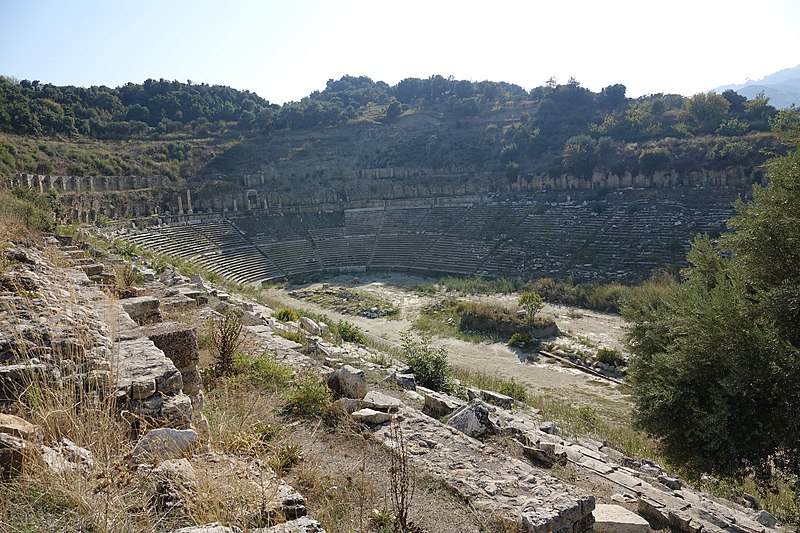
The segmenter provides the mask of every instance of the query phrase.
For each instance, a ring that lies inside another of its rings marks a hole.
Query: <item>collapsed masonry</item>
[[[254,502],[243,521],[255,526],[248,531],[323,532],[322,527],[307,514],[304,498],[261,461],[208,451],[209,427],[202,412],[203,401],[195,330],[181,323],[161,322],[161,300],[175,307],[197,302],[180,293],[160,298],[146,294],[116,301],[101,291],[114,281],[114,271],[87,258],[85,251],[69,244],[47,254],[35,248],[15,245],[4,251],[4,269],[0,278],[0,303],[3,313],[0,323],[0,479],[11,481],[31,467],[30,461],[42,462],[57,476],[82,472],[88,477],[95,474],[92,453],[66,437],[46,441],[41,429],[16,416],[2,413],[4,407],[13,407],[25,390],[38,383],[73,394],[95,407],[113,406],[128,433],[119,435],[119,440],[130,442],[133,474],[152,496],[149,501],[154,512],[191,521],[192,500],[198,489],[197,467],[204,469],[204,483],[215,482],[221,491],[235,483]],[[75,267],[55,268],[52,261],[67,261]],[[198,294],[189,288],[184,293]]]

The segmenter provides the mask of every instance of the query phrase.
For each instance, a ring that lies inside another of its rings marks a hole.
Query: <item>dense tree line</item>
[[[263,132],[273,129],[302,129],[321,126],[331,126],[367,117],[382,121],[391,120],[411,109],[427,109],[442,112],[454,117],[470,117],[505,106],[527,102],[537,111],[531,116],[525,116],[513,138],[518,147],[532,149],[563,145],[570,137],[585,134],[628,141],[641,141],[672,136],[682,137],[703,134],[739,135],[748,131],[767,131],[769,118],[777,112],[762,95],[750,101],[731,90],[721,94],[703,93],[687,98],[677,95],[656,94],[634,99],[627,98],[625,85],[612,85],[595,94],[572,79],[562,85],[551,79],[546,85],[527,91],[516,85],[500,82],[474,82],[434,76],[426,79],[408,78],[393,86],[364,77],[345,76],[338,80],[329,80],[324,91],[317,91],[299,101],[279,106],[271,104],[254,93],[223,86],[150,79],[140,84],[128,83],[118,88],[61,86],[33,81],[0,77],[0,127],[3,131],[25,135],[80,134],[98,138],[183,132],[189,127],[206,134],[235,126],[242,130]]]
[[[446,136],[400,138],[380,160],[364,162],[373,166],[407,164],[435,167],[453,164],[453,158],[490,171],[504,173],[510,181],[533,173],[568,174],[589,179],[595,171],[653,175],[661,170],[684,172],[703,168],[720,169],[745,163],[754,168],[764,160],[762,153],[773,149],[768,132],[771,123],[785,119],[780,114],[797,114],[796,109],[777,111],[763,95],[749,100],[732,91],[701,93],[688,98],[679,95],[657,94],[628,99],[625,85],[615,84],[593,93],[572,78],[562,85],[553,79],[531,90],[503,82],[457,80],[440,76],[405,79],[393,86],[366,77],[344,76],[299,101],[277,106],[252,93],[221,86],[150,79],[141,84],[129,83],[117,88],[58,86],[28,80],[16,81],[0,76],[0,131],[27,136],[83,136],[99,139],[216,139],[228,132],[248,137],[357,123],[390,124],[416,113],[432,114],[444,125]],[[455,141],[452,133],[457,129],[468,132]]]

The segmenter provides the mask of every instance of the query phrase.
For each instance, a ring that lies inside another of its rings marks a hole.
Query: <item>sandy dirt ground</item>
[[[609,408],[624,414],[629,408],[628,402],[613,384],[542,358],[537,362],[528,362],[526,356],[502,343],[473,343],[451,338],[439,338],[434,342],[447,347],[451,364],[498,376],[525,384],[530,392],[541,394],[553,394],[574,404]],[[269,289],[270,298],[294,307],[348,320],[369,334],[393,342],[399,342],[401,333],[409,330],[422,307],[440,299],[442,295],[427,295],[412,291],[409,287],[432,281],[424,278],[400,274],[389,273],[339,276],[323,281],[331,287],[348,287],[372,293],[390,302],[400,309],[399,319],[370,319],[358,316],[343,316],[332,310],[289,296],[288,291],[318,286],[322,283],[292,286],[285,289]],[[554,318],[562,334],[560,341],[571,343],[577,342],[623,349],[624,324],[620,316],[561,306],[547,305],[542,313]],[[511,305],[516,304],[517,295],[483,295],[473,298],[485,302],[497,302]]]

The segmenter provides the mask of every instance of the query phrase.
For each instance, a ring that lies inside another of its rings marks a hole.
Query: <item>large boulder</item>
[[[305,316],[301,316],[298,321],[300,327],[305,330],[314,335],[320,336],[323,332],[321,327],[313,320]]]
[[[332,391],[340,396],[357,399],[363,399],[367,392],[367,383],[365,374],[363,370],[355,368],[349,365],[346,365],[341,368],[331,373],[328,379],[328,385]]]
[[[161,321],[160,301],[157,297],[151,296],[142,296],[138,297],[119,300],[123,309],[137,324],[142,325],[151,324]]]

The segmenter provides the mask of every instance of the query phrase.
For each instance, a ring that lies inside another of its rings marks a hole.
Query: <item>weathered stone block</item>
[[[181,430],[169,428],[158,428],[150,431],[138,441],[133,450],[133,457],[138,461],[150,462],[160,460],[177,459],[190,453],[197,441],[197,433],[190,429]]]
[[[354,420],[371,425],[381,424],[390,421],[392,416],[387,413],[366,408],[353,412],[351,416],[352,416]]]
[[[389,412],[394,412],[398,411],[403,402],[395,398],[376,391],[369,391],[364,397],[362,401],[364,406],[375,410]]]
[[[597,504],[593,512],[595,520],[594,527],[595,533],[651,533],[651,529],[648,522],[643,518],[636,514],[622,507],[617,505]]]
[[[499,427],[492,416],[492,408],[479,399],[475,399],[465,406],[454,412],[449,418],[447,424],[467,435],[475,438],[487,435],[495,434],[499,431]]]
[[[165,322],[141,327],[142,334],[151,340],[174,364],[180,371],[194,369],[199,361],[199,354],[195,329],[185,324],[174,322]]]
[[[423,408],[423,412],[435,418],[439,418],[449,415],[466,404],[463,401],[457,398],[442,393],[432,392],[425,393],[425,403]]]
[[[125,312],[139,325],[150,324],[161,321],[160,304],[159,299],[153,296],[141,296],[139,297],[131,298],[120,300],[120,304]]]
[[[35,440],[37,436],[37,430],[36,426],[25,420],[19,417],[12,415],[0,413],[0,433],[4,433],[9,435],[29,441]]]
[[[335,393],[348,398],[362,399],[367,394],[367,383],[364,371],[353,367],[349,365],[346,365],[341,368],[331,373],[328,379],[328,385]]]

